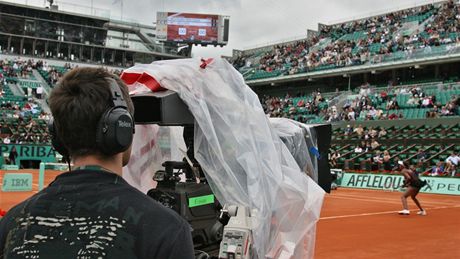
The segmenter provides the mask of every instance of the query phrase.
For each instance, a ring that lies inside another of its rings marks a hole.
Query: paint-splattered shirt
[[[100,171],[82,170],[62,174],[48,187],[10,210],[0,222],[0,258],[77,258],[81,259],[98,258],[194,258],[190,227],[186,221],[173,211],[164,207],[152,199],[134,188],[116,174]]]

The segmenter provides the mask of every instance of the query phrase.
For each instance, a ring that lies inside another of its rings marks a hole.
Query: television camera
[[[251,234],[251,210],[242,206],[221,206],[215,198],[200,166],[194,157],[194,119],[188,108],[175,92],[170,92],[159,95],[151,93],[143,95],[132,96],[136,112],[135,117],[136,124],[157,124],[161,126],[180,126],[184,128],[183,137],[187,150],[182,161],[166,161],[162,164],[164,169],[156,172],[154,178],[158,184],[156,188],[149,191],[148,195],[168,207],[174,210],[189,222],[192,228],[192,235],[196,250],[204,250],[220,258],[251,258],[251,245],[253,241]],[[314,138],[318,150],[317,167],[318,174],[315,179],[324,190],[329,191],[331,178],[327,161],[327,154],[330,143],[331,125],[314,125],[315,135],[308,136],[303,133],[296,137],[280,136],[285,144],[290,141],[297,141],[295,139]],[[294,150],[289,150],[294,157]],[[311,143],[305,145],[310,148]]]
[[[136,112],[135,119],[135,124],[157,124],[161,126],[180,126],[184,128],[183,137],[187,150],[182,161],[165,161],[162,165],[165,169],[156,171],[153,178],[157,183],[156,188],[148,191],[147,195],[151,197],[163,205],[175,211],[190,223],[192,230],[192,236],[195,249],[204,250],[210,252],[213,250],[218,250],[219,244],[222,239],[223,227],[226,222],[225,218],[220,216],[222,207],[215,198],[211,189],[207,182],[203,172],[199,164],[194,157],[194,132],[193,117],[187,107],[177,95],[176,93],[169,92],[169,94],[164,94],[160,97],[152,95],[150,96],[136,96],[132,97]]]

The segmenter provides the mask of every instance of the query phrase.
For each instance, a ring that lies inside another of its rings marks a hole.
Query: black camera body
[[[199,164],[194,157],[193,136],[194,138],[194,119],[188,108],[178,96],[177,94],[172,92],[168,94],[162,94],[160,98],[154,95],[133,96],[132,99],[136,111],[134,120],[136,124],[157,124],[161,126],[184,126],[184,132],[183,136],[187,149],[187,157],[184,157],[183,161],[166,161],[162,164],[165,169],[156,172],[154,178],[157,183],[157,187],[148,191],[148,195],[160,203],[176,212],[189,222],[192,229],[192,236],[195,249],[206,250],[208,251],[218,249],[220,242],[222,238],[223,226],[218,219],[220,214],[221,206],[217,200],[208,184]],[[185,182],[181,181],[181,174],[185,174]]]
[[[168,169],[179,170],[175,172],[180,172],[189,166],[187,162],[171,161],[167,161],[162,165],[166,168],[165,172],[157,172],[155,179],[158,183],[156,188],[151,190],[146,194],[166,207],[175,211],[190,223],[192,230],[192,236],[195,249],[205,249],[209,247],[218,245],[222,237],[223,226],[218,220],[221,207],[219,203],[215,198],[208,184],[194,182],[189,179],[185,182],[180,182],[180,178],[178,173],[167,173]],[[164,174],[164,176],[158,175]]]

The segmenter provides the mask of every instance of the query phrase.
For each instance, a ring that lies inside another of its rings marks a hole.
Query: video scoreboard
[[[229,26],[229,18],[230,17],[212,14],[196,14],[188,13],[166,12],[158,12],[157,17],[156,36],[160,41],[184,43],[207,45],[223,46],[227,44],[228,40]]]

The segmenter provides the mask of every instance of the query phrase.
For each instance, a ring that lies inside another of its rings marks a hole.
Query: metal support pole
[[[40,192],[44,187],[44,181],[45,167],[45,163],[43,162],[41,162],[39,166],[39,173],[38,184],[39,186],[38,187]]]

